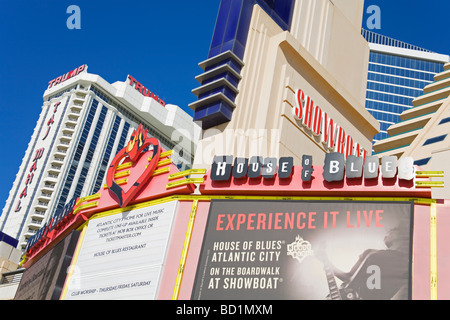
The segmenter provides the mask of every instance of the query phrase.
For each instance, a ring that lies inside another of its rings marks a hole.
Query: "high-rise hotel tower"
[[[434,76],[443,71],[444,64],[450,61],[449,55],[436,53],[426,49],[384,36],[368,30],[362,29],[362,34],[368,43],[370,48],[369,67],[367,83],[366,109],[380,122],[380,133],[374,136],[374,142],[387,138],[389,127],[401,121],[400,114],[413,107],[412,101],[423,93],[425,87],[433,82]]]
[[[190,168],[193,160],[193,154],[200,129],[192,120],[190,116],[178,106],[167,104],[130,74],[124,82],[109,83],[97,75],[88,73],[86,64],[51,80],[43,97],[44,102],[41,113],[0,218],[0,231],[19,240],[18,248],[23,250],[28,239],[60,208],[72,199],[93,194],[102,187],[109,163],[117,152],[125,146],[132,132],[142,123],[150,135],[157,138],[165,150],[174,150],[172,161],[182,170]]]

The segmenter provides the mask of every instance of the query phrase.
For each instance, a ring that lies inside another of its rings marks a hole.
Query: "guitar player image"
[[[409,299],[409,269],[404,267],[409,265],[410,252],[409,251],[409,236],[408,231],[400,227],[396,227],[388,231],[384,238],[386,249],[368,249],[361,253],[358,259],[351,269],[347,272],[340,270],[331,263],[327,256],[325,246],[321,245],[316,251],[316,256],[324,265],[330,292],[328,299],[350,299],[373,300],[400,300]],[[338,278],[343,282],[339,289],[337,287],[333,277]]]

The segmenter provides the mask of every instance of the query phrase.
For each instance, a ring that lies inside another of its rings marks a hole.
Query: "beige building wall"
[[[362,25],[362,22],[364,10],[364,0],[355,0],[351,1],[345,0],[333,0],[332,2],[345,16],[355,27],[360,29]]]
[[[0,280],[1,278],[1,274],[12,271],[15,271],[18,267],[22,255],[21,251],[13,247],[9,244],[5,242],[1,241],[0,242]]]
[[[341,85],[363,105],[365,104],[366,87],[369,53],[366,42],[360,34],[362,20],[364,1],[355,1],[341,0],[337,1],[321,0],[316,1],[304,0],[298,0],[296,4],[291,33],[294,37],[337,81]]]
[[[194,167],[208,167],[211,163],[214,155],[231,155],[245,157],[258,156],[269,157],[294,156],[296,166],[300,164],[302,155],[312,155],[314,165],[322,165],[326,152],[331,152],[301,122],[295,119],[293,112],[297,90],[301,89],[325,112],[370,154],[373,136],[378,132],[379,124],[364,108],[368,64],[369,48],[360,33],[363,1],[359,1],[356,8],[349,6],[343,1],[317,0],[319,1],[296,1],[291,32],[283,31],[258,5],[254,6],[241,75],[235,109],[230,122],[203,131],[203,139],[199,142],[194,162]]]
[[[450,167],[449,163],[450,155],[450,148],[447,147],[443,149],[437,150],[432,152],[432,158],[430,168],[433,171],[444,171],[444,177],[435,177],[431,180],[444,182],[444,187],[432,188],[432,199],[444,199],[448,202],[450,198]]]

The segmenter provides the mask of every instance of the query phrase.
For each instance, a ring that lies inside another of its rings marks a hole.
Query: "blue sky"
[[[187,105],[197,99],[190,91],[198,85],[194,77],[202,72],[197,63],[206,59],[214,27],[220,0],[183,1],[179,0],[162,1],[146,0],[127,1],[111,0],[70,0],[0,0],[0,104],[2,119],[0,129],[0,142],[2,179],[0,183],[0,209],[2,209],[7,198],[41,110],[43,93],[49,81],[83,64],[88,64],[88,72],[101,75],[107,82],[124,81],[129,73],[145,86],[157,94],[167,103],[176,104],[188,111]],[[445,33],[450,5],[449,0],[366,0],[365,7],[376,4],[381,10],[381,29],[376,31],[382,34],[441,53],[450,54],[450,33]],[[69,16],[66,12],[69,5],[78,5],[81,10],[81,30],[69,30],[65,24]],[[365,14],[362,21],[364,28],[369,15]]]

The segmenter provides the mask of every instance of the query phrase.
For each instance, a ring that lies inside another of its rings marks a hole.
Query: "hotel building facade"
[[[374,143],[388,137],[388,128],[393,125],[401,121],[400,116],[401,113],[413,107],[412,100],[422,94],[424,87],[432,83],[435,75],[443,71],[444,64],[450,61],[449,55],[440,54],[384,36],[368,30],[363,29],[362,34],[369,44],[370,52],[367,86],[366,108],[380,123],[380,132],[374,138]]]
[[[241,157],[264,156],[292,156],[295,163],[300,164],[304,154],[312,155],[313,163],[322,164],[326,153],[341,152],[347,155],[364,156],[371,153],[373,136],[378,133],[379,123],[365,108],[365,103],[368,63],[370,51],[367,43],[361,34],[362,16],[364,5],[363,1],[326,0],[314,1],[267,1],[245,0],[241,1],[221,1],[216,25],[207,59],[198,65],[205,71],[196,78],[201,85],[192,91],[199,98],[189,106],[194,110],[194,120],[201,124],[203,131],[194,162],[194,166],[206,166],[211,163],[212,154],[233,155]]]
[[[193,137],[199,136],[199,128],[188,114],[179,107],[165,102],[130,75],[124,82],[109,83],[98,75],[87,73],[87,65],[83,65],[49,82],[48,87],[43,96],[44,101],[41,112],[15,181],[0,217],[0,231],[19,240],[18,249],[24,249],[28,239],[51,218],[53,214],[72,199],[92,194],[103,186],[105,175],[111,160],[127,143],[132,132],[141,124],[149,131],[149,135],[158,138],[165,150],[174,150],[173,160],[179,169],[187,169],[191,167],[196,143]]]
[[[432,198],[430,173],[416,174],[411,159],[397,163],[397,159],[385,158],[380,165],[377,157],[370,157],[373,136],[378,132],[379,122],[365,109],[366,83],[370,48],[360,32],[364,1],[332,0],[308,1],[222,0],[208,58],[200,64],[204,72],[197,77],[201,85],[193,90],[199,99],[190,105],[203,133],[195,154],[193,169],[180,172],[168,158],[170,152],[146,151],[126,164],[131,166],[130,183],[122,191],[131,195],[122,197],[116,184],[125,168],[120,162],[123,153],[119,152],[108,167],[106,187],[71,204],[30,239],[21,263],[24,271],[14,299],[107,300],[117,299],[200,300],[316,300],[447,299],[450,295],[450,274],[447,267],[450,203]],[[333,276],[330,264],[352,273],[349,281]],[[251,156],[269,160],[263,163],[244,164]],[[139,127],[135,135],[156,146],[159,142],[149,142]],[[363,174],[362,159],[365,155],[368,165]]]
[[[387,155],[394,156],[398,158],[407,157],[413,157],[415,160],[415,164],[425,170],[445,170],[445,172],[449,172],[448,158],[450,154],[450,144],[448,136],[450,132],[450,63],[444,64],[444,70],[436,75],[433,82],[425,87],[421,95],[416,98],[412,101],[412,107],[401,113],[400,117],[401,121],[389,127],[387,131],[388,137],[374,144],[374,150],[376,155],[380,157]],[[450,192],[443,189],[434,191],[440,199],[446,199],[450,198]],[[447,176],[447,182],[450,183]]]

